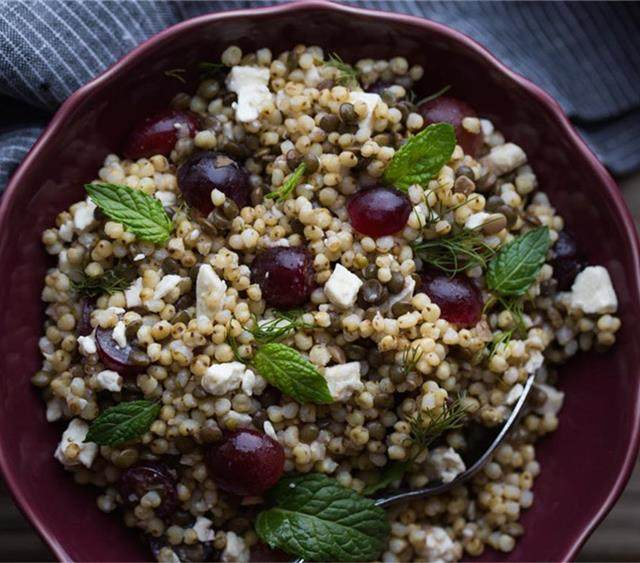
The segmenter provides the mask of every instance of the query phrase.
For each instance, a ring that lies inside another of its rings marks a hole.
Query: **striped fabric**
[[[488,2],[430,2],[414,0],[350,0],[347,4],[423,16],[449,25],[475,38],[509,66],[541,86],[558,100],[603,162],[616,174],[626,174],[640,168],[640,5],[636,3]],[[73,92],[145,39],[169,25],[202,13],[270,4],[275,2],[230,0],[191,2],[154,2],[135,0],[126,1],[0,0],[0,188],[4,187],[10,176],[59,104]]]

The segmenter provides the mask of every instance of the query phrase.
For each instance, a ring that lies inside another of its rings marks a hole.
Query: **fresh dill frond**
[[[123,291],[129,288],[136,272],[124,263],[118,263],[112,269],[108,270],[100,276],[94,277],[90,277],[83,271],[79,272],[78,279],[72,280],[71,284],[74,291],[84,296],[94,298],[98,297],[103,294],[111,295],[119,291]]]
[[[175,79],[183,83],[186,83],[186,79],[181,75],[187,72],[185,68],[175,68],[165,71],[164,74],[166,76]]]
[[[296,330],[303,329],[311,329],[316,326],[312,323],[308,323],[303,320],[304,311],[300,310],[292,310],[288,311],[275,311],[274,318],[260,322],[254,315],[254,326],[250,331],[258,345],[282,340],[293,334]]]
[[[414,346],[407,349],[403,352],[402,363],[405,378],[413,371],[414,371],[423,354],[423,349]]]
[[[306,165],[303,161],[295,170],[283,183],[281,187],[276,190],[266,194],[264,198],[271,199],[275,199],[279,202],[285,201],[291,194],[296,187],[300,182],[306,171]]]
[[[506,346],[511,340],[514,332],[512,328],[511,330],[501,331],[496,333],[493,339],[488,346],[489,355],[489,359],[493,357],[500,347]]]
[[[482,234],[478,230],[462,228],[442,237],[429,240],[423,240],[413,244],[414,251],[426,263],[452,276],[475,266],[486,268],[488,259],[493,256],[495,250],[485,242]]]
[[[328,60],[324,62],[325,65],[333,67],[338,70],[338,74],[335,80],[337,84],[349,87],[359,86],[359,71],[351,65],[343,61],[343,60],[337,53],[331,53]]]
[[[419,412],[408,419],[411,428],[410,433],[412,444],[420,450],[428,447],[440,436],[444,433],[462,427],[467,415],[464,405],[464,401],[465,395],[462,393],[450,402],[446,402],[440,412],[436,414],[431,411],[424,412]]]
[[[417,101],[417,102],[414,103],[419,106],[420,105],[425,103],[436,99],[446,93],[451,87],[451,85],[446,85],[436,92]]]

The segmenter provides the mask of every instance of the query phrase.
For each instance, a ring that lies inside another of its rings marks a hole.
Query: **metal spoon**
[[[376,505],[384,508],[397,503],[405,501],[426,498],[444,493],[465,482],[475,475],[486,463],[511,430],[519,417],[533,384],[535,378],[535,374],[530,374],[524,386],[523,391],[512,411],[510,416],[497,433],[488,446],[471,464],[467,463],[468,468],[449,483],[444,483],[440,480],[435,480],[422,488],[410,490],[398,490],[389,492],[374,499]]]

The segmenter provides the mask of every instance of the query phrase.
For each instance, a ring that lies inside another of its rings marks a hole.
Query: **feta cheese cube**
[[[441,479],[444,483],[448,483],[452,481],[459,475],[465,471],[466,467],[460,455],[452,447],[438,447],[431,451],[427,462],[429,467],[429,472],[436,478]]]
[[[81,464],[88,468],[91,466],[98,452],[98,445],[92,442],[84,442],[89,429],[88,424],[80,419],[76,418],[71,421],[63,434],[60,442],[55,451],[54,456],[57,459],[66,467],[76,466]]]
[[[251,122],[257,120],[262,110],[266,108],[273,100],[273,96],[268,87],[270,76],[270,72],[268,68],[263,68],[248,66],[233,66],[226,80],[227,89],[237,94],[238,101],[234,105],[237,120],[241,122]]]
[[[482,163],[489,168],[492,172],[498,176],[507,174],[526,163],[527,159],[526,155],[522,148],[513,143],[507,143],[493,148],[487,156],[482,159]]]
[[[122,321],[118,321],[115,326],[112,333],[112,337],[115,342],[119,348],[124,348],[127,346],[126,329],[125,323]]]
[[[324,368],[324,377],[327,382],[328,387],[332,397],[337,401],[347,401],[354,391],[360,391],[365,387],[361,381],[360,363],[356,361]]]
[[[73,213],[73,220],[75,228],[82,231],[94,221],[94,211],[97,207],[95,203],[88,197],[85,202],[77,203]]]
[[[349,99],[350,103],[354,104],[358,102],[363,102],[367,107],[367,115],[358,121],[359,131],[366,132],[369,136],[373,131],[374,115],[374,111],[376,107],[382,100],[378,94],[364,92],[354,91],[349,93]]]
[[[601,266],[589,266],[577,275],[573,284],[571,291],[571,306],[584,312],[590,314],[597,314],[612,313],[616,311],[618,306],[617,296],[614,289],[607,269]]]
[[[363,285],[363,281],[357,276],[340,264],[336,264],[333,272],[325,284],[324,288],[324,292],[326,296],[333,304],[345,309],[350,307],[355,304],[360,287]]]
[[[249,550],[243,538],[240,537],[233,532],[229,531],[226,535],[226,545],[221,555],[221,561],[229,563],[234,562],[246,562],[250,560]]]
[[[462,555],[462,548],[460,544],[453,541],[444,528],[437,526],[427,526],[425,529],[424,543],[416,549],[418,555],[418,559],[425,561],[441,563],[450,563],[459,560]]]
[[[167,295],[170,291],[177,287],[181,280],[181,276],[173,274],[168,274],[163,277],[155,287],[154,292],[153,299],[161,299]]]
[[[547,384],[541,383],[537,383],[533,385],[539,390],[543,392],[546,398],[542,405],[534,407],[534,411],[539,414],[542,415],[548,414],[557,415],[561,409],[563,404],[565,393]]]
[[[87,336],[79,336],[77,340],[80,354],[87,356],[91,354],[96,354],[97,350],[96,342],[93,333]]]
[[[202,378],[201,383],[202,387],[209,393],[213,395],[224,395],[230,391],[237,389],[242,385],[246,367],[243,363],[236,361],[211,365],[206,371]],[[252,377],[254,372],[251,372]]]
[[[204,542],[213,541],[215,536],[215,532],[211,528],[213,522],[209,519],[205,517],[198,516],[194,525],[193,524],[193,529],[196,533],[197,537],[199,541]]]
[[[226,283],[219,277],[211,266],[207,264],[202,264],[199,269],[196,281],[196,313],[197,317],[203,316],[209,319],[213,320],[215,314],[221,310],[227,287]]]
[[[142,301],[140,296],[143,286],[143,281],[141,277],[138,277],[129,288],[124,291],[125,300],[128,308],[133,308],[138,307],[142,305]]]
[[[96,380],[100,389],[115,392],[121,391],[122,385],[122,378],[117,372],[109,370],[104,370],[96,374]]]

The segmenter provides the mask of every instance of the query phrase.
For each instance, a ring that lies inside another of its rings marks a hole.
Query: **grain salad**
[[[47,420],[60,426],[60,442],[52,454],[78,483],[98,486],[97,508],[114,513],[143,537],[157,561],[241,561],[308,560],[455,561],[491,550],[510,552],[524,531],[519,516],[534,504],[534,481],[542,469],[536,458],[536,441],[557,428],[564,398],[558,367],[579,351],[603,351],[614,344],[620,324],[616,294],[607,269],[590,263],[539,184],[525,153],[452,91],[424,92],[423,67],[401,58],[348,62],[318,47],[299,45],[278,55],[265,48],[246,54],[237,46],[228,47],[217,62],[205,62],[195,91],[177,94],[165,111],[140,117],[116,154],[108,154],[82,199],[60,213],[41,239],[55,263],[47,272],[42,293],[47,315],[39,344],[44,360],[32,381],[43,392]],[[508,418],[531,373],[537,378],[519,423],[478,475],[442,495],[381,510],[371,500],[384,491],[452,482],[467,468],[474,443],[472,428],[498,429]],[[184,81],[182,68],[168,74]]]

